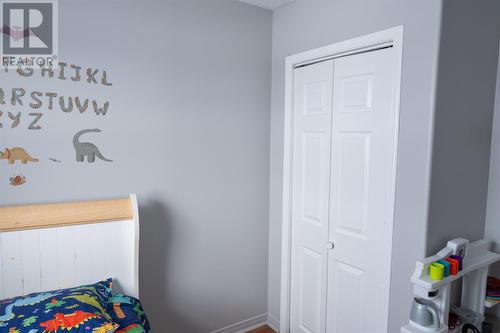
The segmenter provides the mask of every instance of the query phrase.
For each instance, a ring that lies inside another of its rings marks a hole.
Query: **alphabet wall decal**
[[[113,161],[104,157],[96,145],[92,143],[88,142],[81,142],[80,139],[81,136],[88,133],[98,133],[103,132],[99,129],[85,129],[76,133],[73,139],[73,145],[75,149],[76,155],[76,162],[84,162],[86,156],[88,163],[95,163],[96,157],[106,162],[113,162]]]
[[[64,114],[77,114],[92,113],[99,117],[103,117],[107,116],[110,105],[110,100],[100,100],[89,97],[85,97],[76,95],[71,96],[63,95],[61,93],[50,91],[45,92],[40,89],[30,89],[23,87],[14,87],[10,88],[0,87],[0,106],[7,108],[15,108],[24,109],[24,112],[17,112],[0,109],[0,129],[7,128],[5,123],[10,119],[10,128],[26,128],[29,130],[42,130],[45,126],[45,119],[43,111],[59,110]],[[49,80],[59,80],[76,83],[79,82],[107,88],[114,85],[109,79],[107,71],[98,68],[78,66],[64,62],[60,62],[53,67],[43,67],[36,71],[31,66],[23,66],[16,69],[13,73],[28,80],[34,77],[40,77]],[[4,72],[8,74],[11,70],[7,67],[4,67]],[[38,112],[30,112],[25,109],[31,109]]]
[[[88,95],[96,91],[109,89],[114,85],[110,78],[109,71],[99,68],[77,65],[66,62],[60,62],[48,67],[42,67],[36,70],[28,64],[24,64],[15,69],[6,66],[0,67],[0,79],[4,85],[10,82],[2,76],[16,75],[29,86],[23,86],[22,81],[12,87],[0,86],[0,133],[9,135],[15,131],[25,131],[38,141],[40,137],[37,132],[43,133],[50,125],[50,121],[61,118],[92,119],[96,120],[108,118],[113,106],[108,97],[100,93],[96,96]],[[13,170],[20,164],[28,165],[25,168],[54,167],[57,163],[62,167],[68,167],[72,162],[65,158],[61,161],[57,147],[45,156],[33,156],[33,152],[20,147],[6,148],[0,146],[0,167],[3,163]],[[102,154],[98,146],[97,140],[85,140],[85,136],[103,132],[98,127],[79,130],[73,137],[73,145],[77,163],[94,164],[98,160],[109,163],[114,161]],[[26,184],[26,177],[16,170],[11,177],[5,177],[4,181],[8,179],[11,186],[18,187]],[[71,154],[71,148],[69,144],[72,132],[57,142],[61,143],[61,152]],[[50,82],[56,83],[58,81],[68,86],[72,85],[79,90],[83,87],[84,91],[58,91]],[[35,78],[45,80],[44,89],[34,86],[28,82]],[[79,129],[93,126],[101,127],[96,123],[87,125],[80,125]],[[12,143],[5,142],[6,147]],[[97,88],[88,89],[88,86]]]

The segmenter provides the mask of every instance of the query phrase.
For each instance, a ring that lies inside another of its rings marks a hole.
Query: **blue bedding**
[[[130,296],[119,294],[113,294],[109,299],[109,305],[108,312],[111,316],[113,321],[114,322],[120,325],[118,329],[115,333],[150,333],[151,331],[147,317],[139,300]]]
[[[72,333],[105,333],[114,332],[117,326],[108,313],[109,299],[112,295],[111,288],[111,279],[91,285],[32,294],[13,298],[0,301],[0,333],[57,333],[61,332]]]
[[[42,293],[36,293],[24,296],[4,300],[0,300],[0,333],[56,333],[60,332],[71,333],[151,333],[150,326],[140,301],[132,297],[121,294],[112,293],[112,279],[91,285]]]

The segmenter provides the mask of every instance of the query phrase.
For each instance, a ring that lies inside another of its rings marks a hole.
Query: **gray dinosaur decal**
[[[92,143],[88,142],[80,142],[79,140],[81,136],[87,133],[98,133],[103,132],[99,129],[85,129],[76,133],[73,139],[73,144],[75,149],[76,155],[76,162],[84,162],[85,157],[87,157],[87,163],[94,163],[97,157],[102,160],[108,162],[114,162],[108,159],[103,156],[96,145]]]

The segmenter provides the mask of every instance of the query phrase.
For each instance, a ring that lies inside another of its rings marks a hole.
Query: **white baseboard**
[[[243,321],[236,323],[210,333],[244,333],[250,330],[258,328],[267,324],[268,319],[268,315],[269,314],[265,313]]]
[[[272,315],[273,314],[268,313],[267,318],[267,325],[273,329],[274,331],[279,332],[280,323],[278,319]]]

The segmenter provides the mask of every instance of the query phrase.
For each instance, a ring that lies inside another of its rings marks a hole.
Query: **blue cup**
[[[451,265],[448,261],[444,260],[438,260],[437,262],[443,265],[444,267],[444,277],[448,277],[450,274],[450,269]]]

